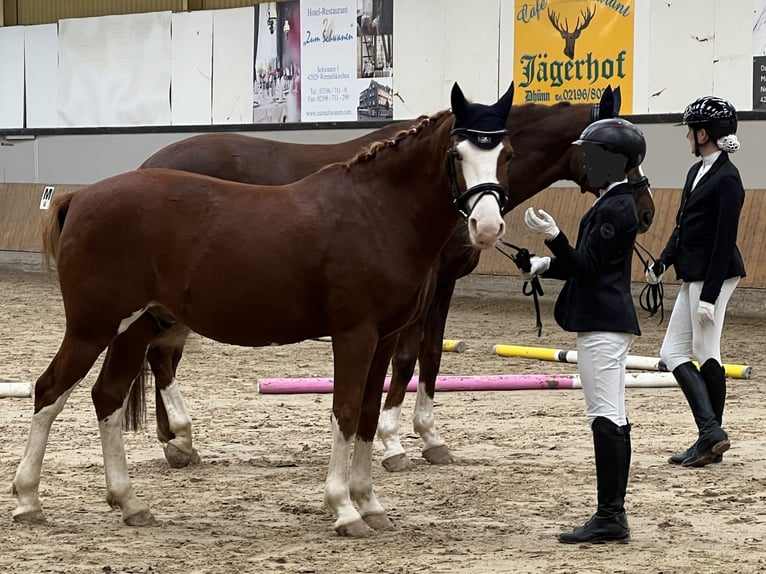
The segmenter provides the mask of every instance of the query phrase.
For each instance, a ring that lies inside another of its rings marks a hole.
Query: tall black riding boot
[[[698,428],[698,440],[688,452],[688,457],[681,462],[683,466],[701,467],[713,462],[717,456],[722,455],[730,446],[728,436],[721,427],[712,406],[706,383],[697,367],[691,361],[680,365],[673,370],[673,374],[684,394],[691,409],[696,424]]]
[[[710,358],[699,369],[705,383],[713,412],[718,424],[722,426],[722,420],[726,397],[726,376],[724,367],[714,359]]]
[[[559,533],[558,540],[564,543],[583,543],[587,542],[600,543],[612,540],[627,540],[631,534],[624,508],[624,503],[628,479],[631,455],[630,424],[619,426],[604,417],[597,417],[592,423],[597,479],[597,512],[582,526],[575,527],[572,531]]]

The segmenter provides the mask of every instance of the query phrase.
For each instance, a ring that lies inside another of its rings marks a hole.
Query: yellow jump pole
[[[499,356],[508,357],[518,357],[549,361],[577,364],[577,351],[548,348],[498,344],[493,347],[494,352]],[[628,355],[626,367],[630,369],[647,370],[667,372],[667,367],[662,360],[656,357],[633,355]],[[726,375],[731,378],[748,379],[752,378],[752,366],[733,364],[723,364]]]
[[[459,340],[445,339],[443,341],[443,352],[449,352],[462,353],[467,350],[467,344],[463,341]],[[315,338],[314,337],[314,341],[330,342],[332,341],[331,337],[327,336]]]
[[[448,339],[443,339],[443,352],[449,352],[462,353],[466,351],[467,345],[464,341]]]

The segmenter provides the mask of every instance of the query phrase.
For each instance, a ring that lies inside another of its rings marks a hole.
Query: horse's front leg
[[[134,409],[143,398],[143,393],[131,388],[132,385],[144,385],[144,376],[137,376],[142,370],[146,350],[156,325],[153,318],[145,314],[126,331],[114,339],[109,347],[100,373],[91,393],[97,417],[102,446],[107,492],[106,499],[110,506],[121,510],[123,522],[132,526],[152,525],[156,522],[147,505],[138,498],[133,489],[129,475],[122,434],[123,421],[128,401],[133,401]]]
[[[328,471],[325,486],[325,505],[337,517],[333,528],[341,536],[358,537],[367,536],[373,532],[353,505],[350,492],[348,465],[350,450],[356,436],[367,378],[372,360],[378,340],[377,334],[374,329],[368,326],[340,334],[333,334],[332,339],[334,358],[334,380],[331,422],[333,441]]]
[[[17,499],[17,506],[13,513],[13,520],[22,523],[41,523],[45,521],[39,498],[39,485],[43,460],[52,423],[63,408],[67,399],[75,387],[85,376],[104,348],[73,337],[67,332],[56,355],[44,373],[40,376],[35,385],[34,412],[24,453],[17,470],[12,486],[12,493]]]
[[[200,457],[193,447],[192,422],[187,412],[183,397],[175,375],[183,350],[183,339],[175,345],[165,344],[152,344],[147,353],[147,359],[155,378],[157,437],[162,444],[165,457],[172,468],[180,468],[200,462]]]
[[[422,321],[417,321],[400,332],[398,341],[395,346],[392,364],[392,378],[383,408],[379,418],[377,433],[385,449],[382,460],[382,465],[387,471],[392,472],[404,471],[410,468],[411,462],[401,443],[399,430],[402,405],[405,397],[407,386],[412,378],[417,361],[417,355],[422,335],[423,326]]]
[[[437,286],[425,323],[424,332],[419,355],[420,374],[413,416],[413,427],[416,433],[420,435],[424,443],[422,453],[424,458],[431,464],[449,464],[455,460],[436,428],[434,418],[434,400],[436,379],[439,373],[443,349],[443,342],[450,302],[455,288],[455,281],[448,281]]]
[[[364,521],[375,530],[383,530],[393,528],[393,524],[374,494],[372,476],[372,457],[373,443],[378,422],[384,380],[396,341],[396,334],[380,340],[373,358],[365,386],[353,455],[349,487],[351,498],[355,502]]]

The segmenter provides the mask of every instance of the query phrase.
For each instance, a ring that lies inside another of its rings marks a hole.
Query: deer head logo
[[[585,11],[581,11],[582,23],[580,21],[580,17],[578,17],[574,30],[569,31],[568,20],[565,19],[564,29],[561,27],[560,22],[559,15],[554,12],[550,9],[548,11],[548,16],[553,26],[560,34],[565,41],[564,54],[570,59],[574,59],[575,47],[575,41],[580,37],[580,33],[588,26],[595,14],[595,7],[592,11],[588,6]]]

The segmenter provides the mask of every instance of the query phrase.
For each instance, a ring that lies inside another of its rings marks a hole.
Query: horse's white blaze
[[[142,309],[135,312],[130,315],[125,319],[123,319],[118,327],[117,333],[118,335],[123,333],[155,303],[150,303]]]
[[[467,208],[470,214],[468,224],[471,241],[475,246],[483,248],[492,247],[503,235],[505,231],[505,225],[500,209],[497,196],[494,192],[486,195],[472,197],[468,202]],[[503,148],[500,144],[491,149],[483,149],[466,140],[462,140],[456,147],[462,157],[461,170],[468,189],[482,183],[499,183],[497,178],[498,158]]]
[[[325,504],[336,516],[335,528],[354,522],[361,519],[359,512],[354,507],[351,501],[349,490],[348,465],[350,445],[353,440],[353,436],[347,441],[341,432],[334,413],[331,417],[331,424],[333,441],[325,487]]]
[[[385,451],[383,456],[383,460],[406,453],[400,441],[399,432],[399,423],[402,405],[390,408],[384,408],[381,412],[378,423],[377,432],[379,438],[383,444]]]
[[[355,441],[349,485],[350,496],[357,505],[359,513],[363,516],[376,513],[385,513],[384,509],[375,496],[373,491],[372,470],[372,457],[373,445],[372,441],[364,441],[357,437]]]
[[[122,427],[124,408],[123,406],[99,422],[99,429],[102,446],[107,492],[107,500],[109,504],[120,508],[124,517],[132,516],[147,510],[147,506],[138,500],[134,492],[129,476],[122,435]]]
[[[31,426],[24,454],[17,470],[13,483],[13,488],[17,498],[17,508],[13,511],[13,516],[40,511],[41,507],[38,494],[42,464],[51,426],[55,419],[62,410],[70,394],[81,380],[65,392],[52,404],[43,408],[32,416]]]
[[[434,404],[433,399],[428,396],[425,390],[425,384],[421,382],[418,386],[413,414],[413,427],[415,431],[422,439],[424,443],[423,449],[424,451],[434,447],[441,446],[445,444],[435,427],[433,412],[434,410]]]
[[[185,453],[192,453],[192,423],[186,409],[185,404],[176,379],[174,377],[172,381],[165,389],[160,390],[160,394],[167,413],[169,427],[175,437],[171,442]]]

